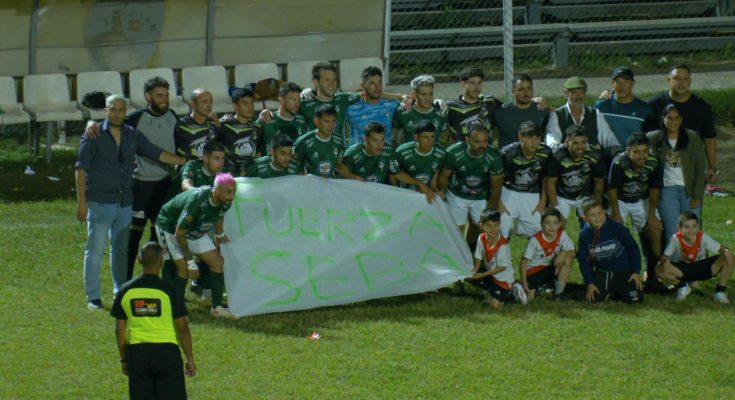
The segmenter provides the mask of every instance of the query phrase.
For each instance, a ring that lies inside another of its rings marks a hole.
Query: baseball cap
[[[568,90],[579,89],[587,89],[587,82],[582,78],[578,76],[575,76],[570,78],[565,82],[564,87],[564,88]]]
[[[613,70],[612,77],[613,80],[619,77],[622,77],[626,79],[633,80],[634,80],[634,74],[632,70],[626,66],[619,66]]]

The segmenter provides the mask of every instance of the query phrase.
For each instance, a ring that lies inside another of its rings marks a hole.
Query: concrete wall
[[[71,73],[111,69],[124,72],[135,68],[162,67],[178,68],[205,64],[208,0],[167,0],[143,2],[72,0],[41,0],[37,28],[36,73]],[[261,62],[285,63],[295,61],[365,57],[380,57],[382,53],[384,0],[214,0],[213,63],[228,66],[242,63]],[[28,51],[32,0],[7,0],[0,3],[0,75],[20,76],[28,73]]]

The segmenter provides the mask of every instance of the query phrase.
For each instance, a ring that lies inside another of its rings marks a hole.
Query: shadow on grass
[[[500,310],[491,310],[480,291],[472,288],[462,295],[453,295],[445,290],[420,294],[372,300],[364,302],[306,310],[250,316],[235,320],[215,319],[209,315],[208,308],[205,304],[190,303],[190,316],[194,325],[227,326],[249,332],[269,335],[302,337],[310,332],[325,329],[339,329],[341,325],[365,322],[387,321],[419,326],[429,321],[444,319],[458,319],[463,323],[489,324],[492,315],[519,320],[531,319],[544,315],[553,315],[557,318],[575,320],[589,318],[591,313],[599,313],[646,318],[652,312],[665,312],[675,316],[695,315],[703,312],[732,313],[729,305],[714,304],[710,299],[712,288],[705,287],[699,296],[695,292],[684,302],[676,302],[673,295],[647,295],[643,304],[630,305],[616,301],[609,301],[603,304],[591,304],[584,301],[583,286],[571,284],[571,299],[563,302],[541,297],[529,306],[514,304],[507,305]]]

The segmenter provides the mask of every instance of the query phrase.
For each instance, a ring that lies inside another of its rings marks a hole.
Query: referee
[[[178,348],[179,343],[186,356],[186,375],[193,376],[197,373],[192,350],[192,341],[187,319],[183,293],[159,278],[163,260],[161,247],[156,242],[150,242],[142,247],[139,258],[142,265],[143,274],[123,285],[117,294],[111,313],[116,319],[116,337],[121,360],[122,372],[129,377],[129,399],[187,399],[181,355]]]

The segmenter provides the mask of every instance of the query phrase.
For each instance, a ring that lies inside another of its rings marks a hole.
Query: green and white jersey
[[[296,174],[291,165],[285,169],[278,169],[273,165],[271,156],[265,156],[257,159],[247,167],[246,172],[246,176],[249,177],[272,178],[276,177]]]
[[[175,234],[177,226],[180,226],[188,232],[186,237],[194,239],[199,238],[207,234],[210,230],[214,228],[215,224],[220,218],[224,216],[230,205],[223,205],[216,207],[211,203],[212,187],[200,187],[185,191],[177,195],[163,206],[157,218],[156,223],[162,230],[170,234]]]
[[[304,116],[300,114],[295,115],[289,119],[283,118],[277,111],[273,115],[273,119],[270,124],[266,124],[259,120],[258,121],[263,127],[263,138],[265,145],[266,153],[269,153],[271,149],[273,139],[280,134],[284,134],[291,138],[294,142],[295,141],[308,130]]]
[[[344,164],[349,168],[352,173],[357,175],[369,182],[386,183],[389,170],[390,162],[392,155],[392,144],[386,143],[381,153],[377,155],[373,156],[368,155],[364,148],[364,143],[356,143],[348,148],[345,152],[343,158]]]
[[[403,171],[425,184],[429,185],[434,176],[442,165],[445,159],[446,151],[441,145],[435,145],[430,152],[424,154],[418,151],[416,142],[412,141],[403,144],[397,148],[391,161],[390,171],[393,175]],[[408,188],[415,191],[419,190],[417,186],[411,185]]]
[[[467,143],[461,142],[454,144],[448,148],[443,168],[452,170],[453,172],[449,183],[448,190],[458,197],[470,200],[475,200],[488,199],[490,192],[490,181],[492,176],[500,176],[504,175],[503,159],[501,155],[495,148],[488,146],[487,151],[483,155],[475,157],[469,154]]]
[[[299,137],[294,145],[294,157],[292,161],[293,170],[298,172],[305,171],[310,174],[333,178],[337,159],[342,156],[345,150],[342,139],[337,137],[333,134],[328,139],[324,140],[317,136],[317,131],[313,130]]]
[[[416,127],[420,121],[429,120],[434,124],[435,132],[436,143],[440,143],[441,137],[441,133],[448,130],[448,124],[446,115],[443,115],[432,107],[430,111],[424,113],[419,111],[414,107],[409,111],[406,111],[403,107],[399,107],[395,112],[392,124],[392,128],[400,128],[404,133],[404,139],[408,141],[413,140],[413,136],[416,132]]]
[[[349,145],[349,136],[346,130],[347,107],[360,101],[361,97],[360,94],[351,92],[337,92],[331,101],[327,102],[320,100],[315,96],[312,100],[301,100],[300,107],[300,113],[304,116],[309,130],[313,130],[317,128],[314,122],[315,110],[320,106],[324,104],[330,104],[334,106],[338,115],[336,128],[333,134],[345,148]]]
[[[193,186],[197,187],[202,186],[213,186],[214,184],[215,174],[209,174],[204,168],[204,162],[201,160],[190,160],[181,168],[181,180],[192,180]]]

